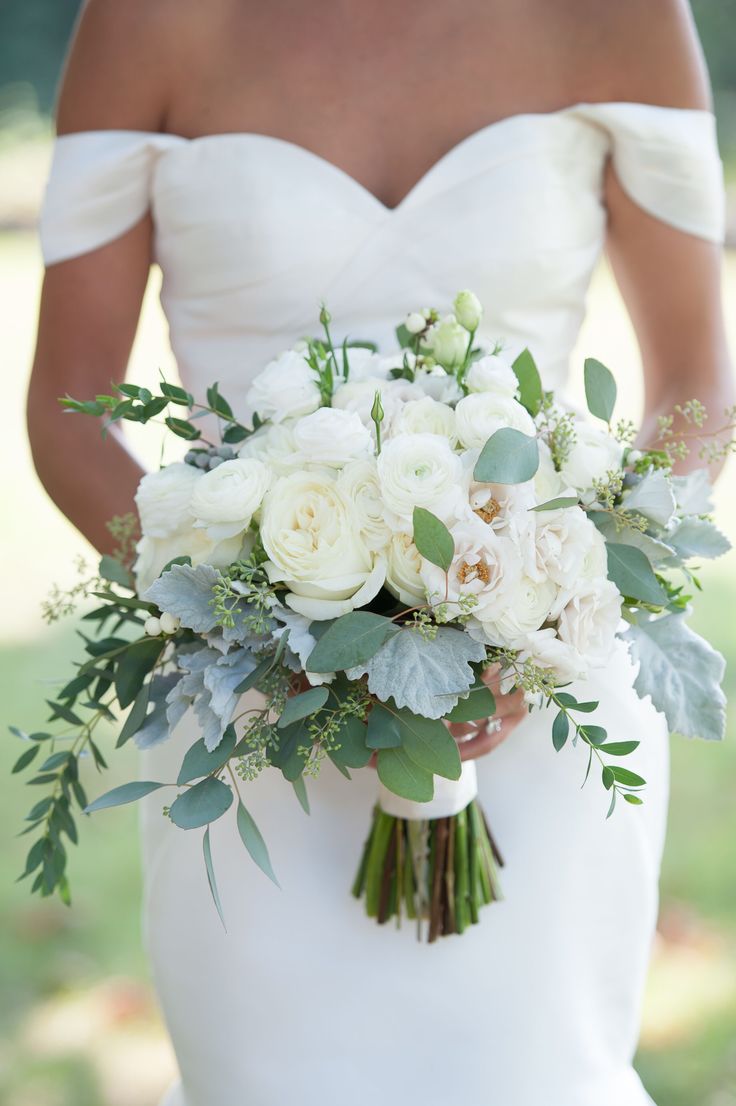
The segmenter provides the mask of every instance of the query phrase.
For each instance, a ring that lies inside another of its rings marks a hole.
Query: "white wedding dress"
[[[481,798],[506,861],[503,902],[483,910],[482,923],[459,938],[418,945],[412,928],[377,927],[348,893],[377,789],[372,769],[356,772],[350,784],[329,767],[310,788],[312,815],[307,818],[278,772],[270,771],[247,789],[247,801],[269,844],[281,891],[249,862],[230,817],[213,826],[212,847],[228,929],[221,927],[206,887],[200,831],[182,832],[167,822],[154,795],[144,808],[145,922],[153,974],[182,1074],[166,1106],[640,1106],[650,1101],[631,1066],[657,905],[657,880],[666,819],[668,744],[663,718],[632,692],[632,668],[623,649],[580,695],[601,700],[599,717],[613,738],[642,741],[630,764],[650,781],[643,808],[621,808],[606,822],[607,796],[596,777],[580,790],[586,758],[582,747],[553,752],[547,716],[531,715],[499,749],[478,764]],[[687,233],[718,242],[723,224],[721,170],[710,113],[612,102],[508,118],[467,137],[430,169],[395,209],[389,209],[345,172],[296,144],[252,132],[199,138],[117,131],[75,134],[58,140],[42,222],[42,245],[49,265],[94,249],[124,233],[152,208],[156,258],[163,271],[162,298],[182,379],[195,393],[219,379],[224,395],[241,406],[250,379],[274,354],[315,329],[318,303],[328,303],[336,335],[378,338],[386,349],[404,312],[421,305],[446,306],[459,288],[472,287],[486,306],[486,334],[504,339],[512,352],[529,345],[549,386],[561,387],[583,314],[587,286],[605,239],[602,175],[609,154],[624,189],[647,213]],[[197,730],[191,719],[172,740],[144,754],[143,777],[169,781]]]

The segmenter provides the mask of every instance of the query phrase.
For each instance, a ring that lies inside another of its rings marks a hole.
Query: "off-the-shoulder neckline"
[[[523,122],[549,122],[567,118],[577,119],[586,124],[595,123],[594,119],[584,117],[587,111],[593,117],[598,110],[629,111],[636,110],[666,115],[702,117],[714,122],[714,113],[706,109],[684,108],[631,101],[602,101],[598,102],[580,102],[555,110],[544,112],[519,112],[491,121],[460,139],[435,161],[429,167],[395,205],[387,205],[370,189],[340,166],[305,146],[280,136],[258,131],[226,131],[189,137],[180,134],[130,129],[106,129],[69,132],[57,136],[56,142],[66,145],[75,140],[110,138],[116,136],[185,148],[226,140],[258,140],[273,143],[296,152],[342,178],[363,193],[365,197],[385,213],[398,213],[435,174],[462,151],[482,138]]]

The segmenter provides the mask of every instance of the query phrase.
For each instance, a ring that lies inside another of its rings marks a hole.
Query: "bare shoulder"
[[[566,62],[576,67],[578,100],[631,101],[679,108],[710,109],[711,101],[708,73],[688,0],[584,0],[559,0],[560,9],[569,29]]]
[[[58,98],[57,125],[60,134],[83,130],[108,129],[163,130],[169,103],[176,91],[176,81],[191,43],[196,37],[196,26],[202,6],[191,0],[85,0],[66,63]]]

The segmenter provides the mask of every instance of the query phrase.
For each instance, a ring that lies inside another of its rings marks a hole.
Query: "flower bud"
[[[413,335],[420,333],[425,329],[427,322],[423,314],[416,312],[411,312],[406,316],[404,324],[407,331]]]
[[[161,620],[155,616],[151,616],[144,622],[144,630],[147,636],[156,637],[163,633]]]
[[[456,295],[453,306],[457,321],[468,331],[474,331],[479,327],[483,312],[482,306],[477,296],[472,291],[462,290]]]
[[[158,620],[154,620],[159,622],[161,631],[165,634],[174,634],[180,627],[181,623],[179,618],[167,612],[163,612]]]
[[[641,450],[632,449],[628,451],[626,459],[629,464],[635,464],[642,460],[644,455]]]
[[[448,370],[452,370],[462,364],[465,358],[468,344],[468,334],[465,328],[458,323],[454,315],[450,314],[432,326],[426,337],[426,343],[430,349],[435,360]]]
[[[323,304],[320,311],[319,320],[321,325],[324,326],[328,325],[331,321],[331,315],[324,304]]]

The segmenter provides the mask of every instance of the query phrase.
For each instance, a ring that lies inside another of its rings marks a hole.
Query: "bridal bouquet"
[[[480,906],[500,896],[498,851],[476,797],[475,763],[462,761],[446,723],[491,720],[496,706],[483,673],[500,670],[502,690],[522,689],[530,710],[550,708],[550,739],[558,751],[569,740],[587,753],[586,778],[595,764],[611,803],[641,804],[644,780],[620,762],[639,745],[635,734],[613,742],[595,719],[596,701],[580,701],[567,687],[608,662],[618,634],[640,663],[635,688],[665,714],[671,730],[690,736],[723,736],[722,658],[686,625],[692,561],[724,553],[729,544],[711,520],[706,471],[674,477],[671,466],[688,446],[665,418],[652,448],[633,448],[634,427],[612,421],[617,389],[610,371],[592,358],[584,366],[589,417],[576,414],[544,387],[528,350],[511,364],[478,334],[482,308],[473,293],[461,292],[447,316],[430,309],[411,313],[397,330],[400,349],[382,357],[370,343],[333,343],[327,309],[321,311],[322,337],[307,339],[270,362],[254,379],[247,397],[254,419],[243,424],[215,384],[201,403],[181,387],[162,382],[158,393],[127,383],[91,401],[62,400],[67,409],[115,421],[159,421],[189,444],[185,457],[143,477],[136,498],[142,536],[135,552],[103,557],[97,577],[81,589],[98,601],[84,616],[84,658],[49,706],[63,732],[17,733],[28,741],[15,769],[31,767],[42,795],[28,815],[28,832],[37,834],[25,867],[35,890],[68,898],[65,839],[77,842],[74,807],[88,813],[166,789],[166,815],[182,830],[202,829],[204,859],[215,904],[220,908],[208,827],[233,809],[244,846],[267,874],[275,879],[264,839],[248,811],[247,784],[268,768],[282,772],[308,811],[306,783],[328,759],[345,775],[375,763],[379,798],[353,889],[379,923],[395,916],[429,920],[429,940],[476,923]],[[107,722],[118,725],[117,747],[132,739],[143,749],[165,740],[191,710],[202,733],[183,757],[176,783],[137,779],[89,801],[79,775],[82,757],[106,766],[96,731]],[[694,401],[678,412],[695,437],[705,441],[703,408]]]

